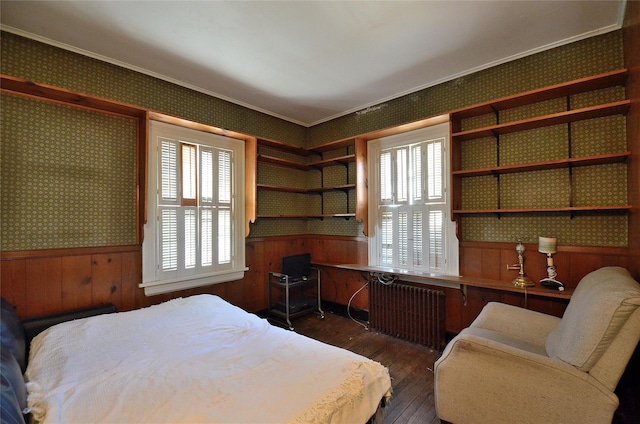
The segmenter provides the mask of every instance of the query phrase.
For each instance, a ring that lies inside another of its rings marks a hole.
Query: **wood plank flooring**
[[[293,324],[296,332],[313,338],[357,353],[379,362],[389,368],[393,390],[393,396],[390,404],[386,406],[384,424],[441,424],[435,413],[433,394],[433,365],[440,354],[425,347],[367,330],[362,326],[348,318],[326,312],[324,321],[314,314],[298,318]]]

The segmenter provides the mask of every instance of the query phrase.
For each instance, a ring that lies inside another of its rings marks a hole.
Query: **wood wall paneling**
[[[631,1],[626,4],[626,13],[623,31],[623,41],[625,65],[629,71],[629,75],[626,86],[627,97],[631,100],[631,106],[627,116],[627,149],[633,153],[627,165],[628,179],[628,203],[634,207],[629,217],[629,269],[636,280],[640,280],[640,228],[640,100],[640,2]]]
[[[519,273],[515,270],[507,270],[507,264],[518,264],[518,259],[515,249],[516,243],[470,242],[461,242],[459,246],[460,252],[460,274],[467,277],[485,278],[503,281],[512,281]],[[558,279],[564,283],[567,288],[575,288],[579,282],[587,273],[604,266],[615,266],[628,267],[628,253],[626,248],[606,247],[558,246],[558,251],[553,257],[558,273]],[[538,285],[539,280],[546,277],[546,256],[538,252],[536,244],[525,244],[524,263],[525,275]]]
[[[120,255],[110,254],[93,255],[91,262],[92,266],[92,277],[93,281],[92,290],[93,300],[97,303],[112,303],[116,305],[121,309],[122,301],[121,291],[122,281],[122,263]]]
[[[353,298],[350,306],[354,308],[365,310],[369,309],[368,288],[360,289],[367,284],[368,274],[352,271],[343,270],[329,267],[321,267],[322,299],[335,303],[345,305],[349,305],[349,299]],[[355,295],[356,291],[359,294]]]
[[[510,282],[518,275],[517,271],[507,270],[506,265],[518,263],[515,243],[460,242],[460,274],[466,277],[486,278]],[[567,288],[575,288],[581,279],[590,272],[605,266],[619,266],[627,268],[629,264],[628,250],[624,248],[614,248],[571,246],[560,246],[557,254],[553,256],[558,273],[558,279],[564,283]],[[469,325],[488,302],[497,301],[527,308],[556,316],[562,316],[569,301],[558,299],[554,299],[516,293],[499,291],[481,288],[467,287],[467,305],[461,307],[456,315],[460,320],[458,324],[448,323],[447,330],[454,328],[461,329]],[[525,244],[524,262],[525,266],[525,274],[538,286],[540,280],[546,276],[546,256],[538,252],[536,244]],[[453,307],[447,302],[447,320],[453,320]]]
[[[368,235],[368,172],[367,149],[367,140],[362,138],[355,138],[356,169],[356,220],[363,224],[363,231],[365,235]]]
[[[62,257],[62,285],[61,289],[62,301],[62,308],[65,310],[82,308],[94,305],[93,298],[92,259],[90,255],[83,255],[81,256],[74,256]]]
[[[257,209],[256,203],[257,193],[257,139],[253,137],[245,140],[245,224],[245,238],[250,234],[250,224],[255,222]]]
[[[441,288],[445,293],[446,328],[446,331],[450,333],[456,333],[465,328],[462,323],[462,314],[464,307],[464,300],[462,292],[460,289],[448,288]]]
[[[29,259],[26,268],[26,277],[25,281],[27,285],[26,312],[26,316],[33,316],[41,314],[53,313],[62,310],[62,260],[59,256],[54,258],[41,258]]]
[[[627,166],[628,202],[633,208],[628,221],[628,268],[636,280],[640,281],[640,225],[640,61],[640,1],[628,1],[626,5],[626,13],[623,28],[623,41],[625,65],[629,71],[629,76],[626,86],[627,97],[631,100],[631,106],[627,116],[627,148],[632,154]],[[624,423],[637,422],[640,411],[637,400],[640,386],[640,346],[639,344],[616,391],[620,398],[622,407],[616,413],[617,422]]]
[[[263,309],[267,302],[267,278],[264,271],[266,269],[264,259],[265,254],[264,244],[259,242],[255,242],[248,240],[246,244],[245,254],[248,270],[245,274],[244,281],[249,296],[244,296],[247,310],[257,311]]]
[[[482,309],[488,302],[501,300],[500,292],[483,288],[467,287],[466,305],[461,309],[460,320],[461,327],[455,330],[459,331],[463,328],[468,327]]]
[[[325,263],[358,264],[368,264],[368,242],[366,237],[319,236],[308,235],[308,245],[314,261]]]
[[[121,256],[121,274],[122,278],[121,283],[121,310],[131,310],[137,308],[137,294],[141,291],[138,285],[142,280],[142,274],[141,270],[142,266],[142,256],[141,251],[132,251],[134,252],[123,253]]]

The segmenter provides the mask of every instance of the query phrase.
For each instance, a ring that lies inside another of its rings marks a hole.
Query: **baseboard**
[[[329,301],[322,300],[322,308],[325,313],[330,313],[341,316],[348,317],[350,316],[352,318],[362,322],[368,323],[369,317],[369,311],[362,309],[351,307],[349,308],[345,305]]]
[[[329,301],[322,300],[322,309],[325,313],[329,313],[345,317],[350,317],[356,320],[364,323],[368,323],[369,317],[369,311],[361,309],[352,307],[349,308],[345,305]],[[268,314],[268,309],[264,309],[255,312],[256,315],[262,318],[266,318]]]

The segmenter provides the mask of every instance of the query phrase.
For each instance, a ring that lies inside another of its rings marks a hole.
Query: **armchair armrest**
[[[438,415],[441,419],[452,422],[478,423],[495,422],[538,423],[543,422],[610,422],[618,403],[617,397],[591,376],[564,362],[470,334],[461,333],[451,341],[435,365],[435,402]]]
[[[502,333],[511,336],[517,337],[531,343],[544,346],[547,338],[548,334],[560,324],[561,319],[554,316],[518,307],[497,302],[491,302],[486,305],[478,316],[470,326],[477,327]]]

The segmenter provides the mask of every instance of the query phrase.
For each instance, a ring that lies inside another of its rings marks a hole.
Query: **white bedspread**
[[[60,324],[45,331],[33,340],[27,372],[28,402],[35,419],[43,423],[193,423],[364,423],[375,412],[382,396],[390,396],[391,385],[388,370],[380,364],[349,351],[334,347],[277,327],[212,295],[198,295],[128,312],[93,317]]]

